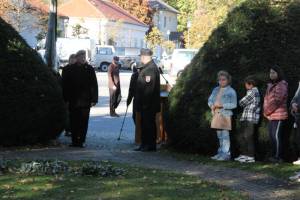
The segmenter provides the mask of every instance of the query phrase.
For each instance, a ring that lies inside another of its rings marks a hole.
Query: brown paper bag
[[[232,130],[231,119],[231,117],[225,117],[220,111],[216,111],[213,113],[213,117],[211,123],[211,128],[221,130]]]

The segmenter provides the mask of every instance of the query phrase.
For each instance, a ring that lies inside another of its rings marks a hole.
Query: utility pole
[[[57,29],[57,0],[50,0],[50,10],[49,15],[48,30],[46,40],[46,48],[45,57],[47,64],[47,66],[54,69],[55,70],[57,70],[57,68],[56,49]]]
[[[188,18],[187,26],[188,32],[188,48],[190,48],[190,29],[192,25],[190,18]]]

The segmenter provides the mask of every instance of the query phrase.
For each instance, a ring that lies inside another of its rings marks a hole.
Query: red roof
[[[119,21],[119,20],[123,22],[142,26],[147,26],[147,25],[114,3],[107,0],[70,0],[70,1],[62,5],[58,8],[59,13],[65,16],[70,17],[94,18],[101,18],[101,19],[105,18],[110,20]]]
[[[43,2],[40,0],[26,0],[26,3],[30,5],[30,7],[40,12],[48,14],[50,10],[49,6],[50,5]],[[58,15],[61,16],[62,16],[62,14],[58,12]]]
[[[44,3],[40,1],[42,0],[26,0],[26,4],[27,3],[33,8],[45,13],[49,13],[49,5],[48,5]]]

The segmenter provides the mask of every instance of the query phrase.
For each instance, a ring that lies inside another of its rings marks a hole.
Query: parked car
[[[161,61],[162,67],[165,71],[170,71],[171,67],[171,63],[172,55],[166,55],[168,56],[163,56]]]
[[[97,71],[106,72],[108,71],[108,68],[112,61],[114,56],[116,56],[115,49],[113,46],[105,46],[97,45],[94,51],[93,55],[91,59],[91,63]]]
[[[172,55],[171,61],[170,72],[169,71],[170,76],[175,76],[179,77],[187,65],[189,65],[193,58],[194,58],[198,51],[197,49],[175,49]]]
[[[139,56],[118,56],[120,57],[121,69],[128,70],[132,70],[134,65],[136,64],[134,63],[140,62],[140,60]]]

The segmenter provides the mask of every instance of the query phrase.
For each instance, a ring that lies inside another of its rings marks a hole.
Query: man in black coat
[[[88,64],[86,60],[86,53],[83,49],[76,54],[76,58],[77,62],[64,68],[62,74],[62,81],[64,98],[67,103],[69,107],[70,115],[70,121],[72,137],[72,147],[82,147],[85,142],[88,127],[90,108],[96,105],[98,101],[98,87],[96,75],[93,67]]]
[[[137,68],[135,67],[133,67],[133,72],[131,77],[130,82],[129,90],[127,100],[127,106],[128,108],[132,101],[133,99],[133,104],[132,117],[135,124],[136,122],[136,91],[137,81],[139,73]]]
[[[137,112],[141,112],[141,120],[142,134],[141,138],[142,142],[141,146],[134,150],[139,151],[156,151],[156,138],[157,134],[156,121],[156,115],[160,110],[160,75],[158,67],[152,59],[152,51],[148,49],[141,49],[141,62],[143,66],[140,70],[137,81],[136,92]]]

